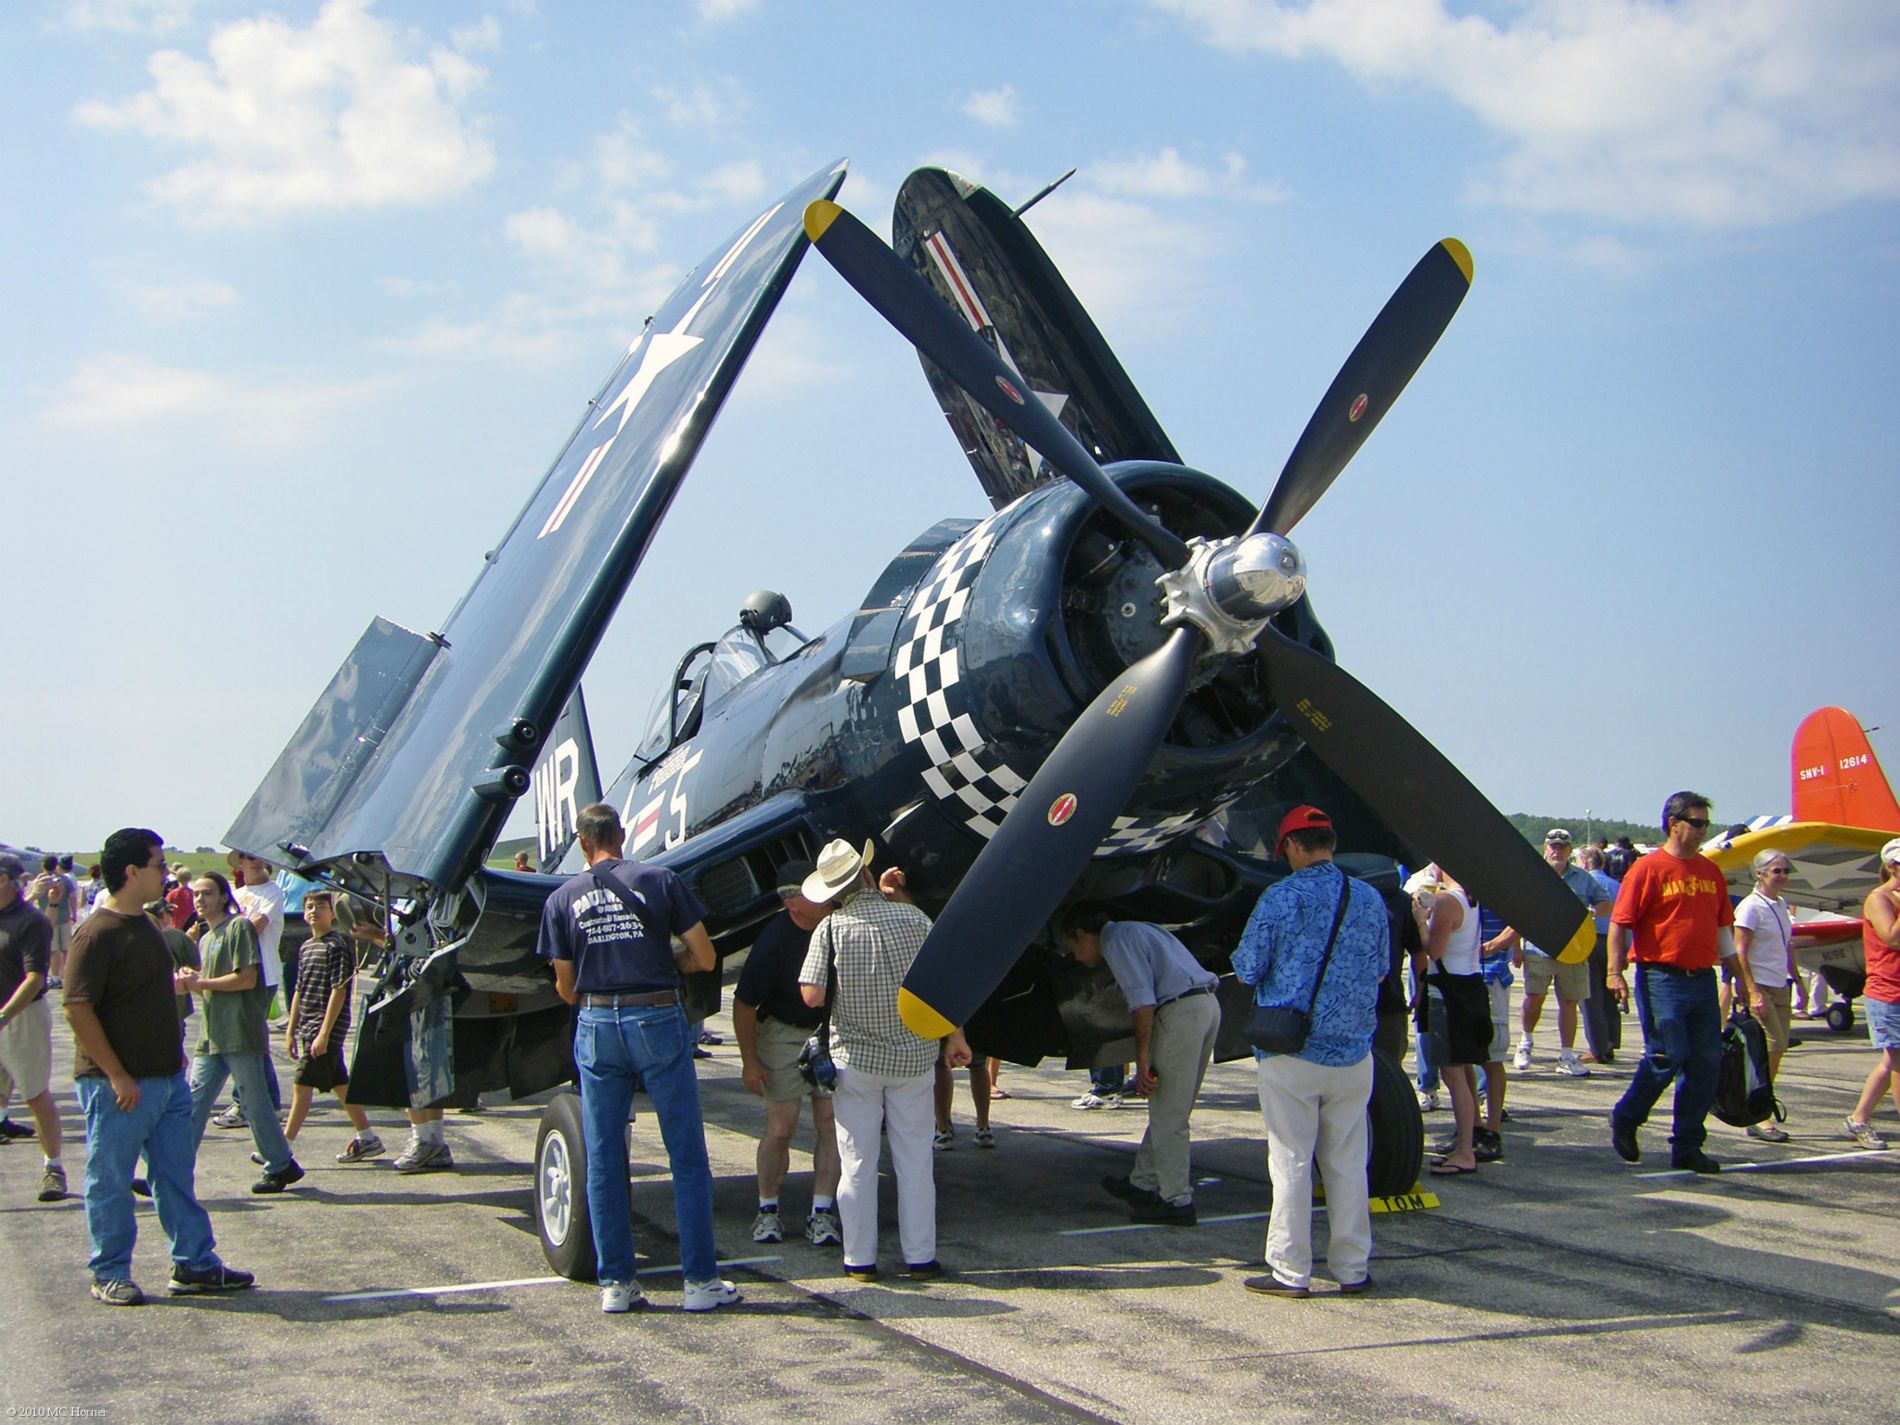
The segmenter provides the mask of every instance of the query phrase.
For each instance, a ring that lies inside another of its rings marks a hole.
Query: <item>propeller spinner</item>
[[[1299,724],[1306,744],[1407,842],[1429,854],[1537,944],[1564,947],[1560,959],[1580,959],[1594,943],[1593,921],[1536,852],[1457,769],[1388,706],[1335,663],[1273,629],[1269,619],[1305,593],[1305,562],[1285,535],[1325,492],[1402,391],[1449,323],[1471,282],[1471,255],[1455,238],[1434,245],[1395,291],[1336,376],[1247,532],[1233,539],[1184,541],[1135,505],[1067,428],[1038,401],[1020,392],[1015,374],[894,252],[835,202],[818,201],[805,211],[806,234],[842,277],[980,405],[1090,495],[1161,561],[1169,641],[1116,676],[1069,728],[946,904],[905,980],[898,1002],[906,1025],[923,1037],[940,1037],[964,1022],[991,993],[1061,901],[1131,797],[1179,710],[1201,657],[1263,655],[1274,702]]]

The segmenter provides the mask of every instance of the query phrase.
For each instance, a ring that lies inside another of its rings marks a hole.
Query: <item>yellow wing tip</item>
[[[1595,917],[1586,915],[1576,932],[1556,958],[1563,963],[1581,963],[1588,959],[1596,945]]]
[[[1440,244],[1458,267],[1468,286],[1473,281],[1474,265],[1470,250],[1457,238],[1445,238]]]
[[[940,1039],[952,1033],[956,1026],[906,988],[900,987],[898,994],[898,1008],[903,1022],[913,1033],[924,1039]]]
[[[808,204],[804,214],[803,225],[808,238],[814,242],[820,240],[831,225],[842,212],[841,206],[829,200],[819,199]]]

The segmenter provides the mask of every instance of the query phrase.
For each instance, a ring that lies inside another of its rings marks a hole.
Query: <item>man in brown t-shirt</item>
[[[208,1215],[195,1196],[191,1101],[186,1078],[172,956],[143,906],[161,895],[165,873],[162,838],[148,829],[126,828],[108,838],[101,858],[107,897],[75,935],[68,960],[63,1008],[75,1039],[74,1083],[85,1118],[88,1150],[85,1196],[93,1298],[112,1305],[138,1305],[144,1296],[130,1275],[136,1231],[131,1182],[139,1155],[145,1154],[161,1227],[167,1233],[174,1265],[168,1290],[177,1295],[250,1288],[254,1277],[221,1264]]]

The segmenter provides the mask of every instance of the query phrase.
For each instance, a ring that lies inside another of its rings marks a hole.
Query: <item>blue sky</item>
[[[1186,459],[1261,499],[1338,363],[1419,254],[1450,233],[1475,253],[1475,289],[1395,411],[1296,534],[1341,661],[1433,738],[1502,809],[1646,818],[1680,785],[1711,793],[1722,817],[1786,810],[1789,738],[1809,708],[1838,702],[1871,724],[1900,724],[1891,617],[1900,600],[1893,475],[1900,434],[1900,7],[1856,1],[1446,1],[1072,0],[938,7],[751,0],[619,4],[37,0],[1,8],[0,459],[14,652],[0,685],[11,765],[0,787],[0,837],[82,850],[122,824],[152,824],[178,845],[214,844],[371,617],[437,628],[646,314],[714,243],[801,178],[841,155],[853,163],[841,201],[886,233],[892,193],[914,166],[945,163],[1017,202],[1072,165],[1080,174],[1030,217]],[[606,772],[625,761],[652,692],[685,646],[723,630],[752,588],[782,589],[809,630],[849,612],[891,553],[934,520],[987,508],[907,349],[818,259],[808,261],[733,396],[586,681]]]

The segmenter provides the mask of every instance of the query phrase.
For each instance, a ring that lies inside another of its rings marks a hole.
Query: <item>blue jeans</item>
[[[139,1078],[140,1101],[130,1111],[120,1110],[109,1081],[102,1075],[79,1076],[74,1086],[85,1117],[88,1154],[84,1180],[84,1202],[91,1253],[88,1266],[96,1282],[129,1279],[137,1230],[130,1183],[143,1150],[159,1222],[168,1240],[175,1266],[203,1271],[220,1265],[209,1217],[196,1198],[194,1186],[195,1148],[191,1133],[191,1100],[183,1070],[170,1078]]]
[[[1722,1048],[1719,1004],[1715,970],[1680,972],[1638,963],[1633,991],[1646,1046],[1629,1086],[1611,1114],[1614,1125],[1633,1131],[1644,1123],[1656,1102],[1673,1081],[1676,1085],[1671,1146],[1676,1157],[1701,1149],[1706,1139],[1705,1119],[1715,1100]]]
[[[597,1257],[597,1279],[602,1283],[631,1284],[635,1279],[635,1254],[630,1219],[627,1131],[636,1076],[643,1081],[659,1123],[671,1166],[683,1279],[688,1282],[710,1281],[717,1276],[712,1220],[712,1183],[692,1051],[694,1038],[681,1007],[581,1008],[574,1044],[587,1157],[586,1192]]]
[[[262,1056],[264,1084],[267,1091],[268,1100],[274,1112],[282,1112],[283,1106],[280,1086],[273,1059],[266,1051]],[[232,1098],[234,1103],[242,1106],[242,1093],[240,1085],[234,1084]]]
[[[271,1056],[265,1053],[201,1054],[193,1059],[190,1081],[192,1150],[195,1155],[227,1077],[234,1081],[237,1092],[255,1105],[277,1097],[266,1090],[266,1071]],[[291,1162],[294,1156],[274,1111],[247,1110],[246,1116],[252,1139],[269,1173],[282,1172]]]

